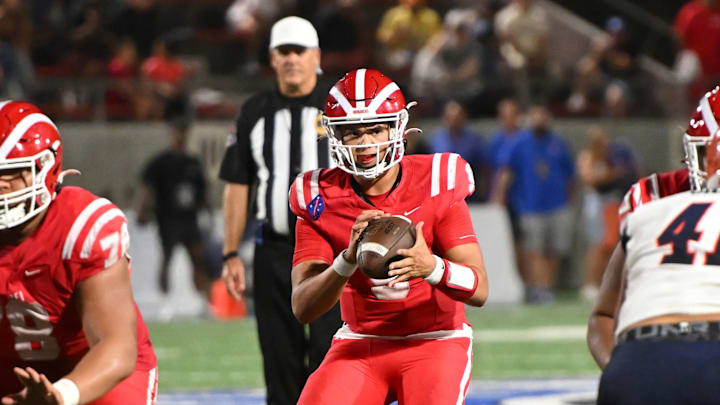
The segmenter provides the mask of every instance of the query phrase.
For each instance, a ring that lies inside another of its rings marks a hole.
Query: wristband
[[[473,296],[479,281],[477,275],[473,269],[467,266],[459,264],[443,259],[445,266],[445,270],[440,281],[436,287],[453,299],[464,302]]]
[[[63,400],[64,405],[78,405],[80,395],[79,390],[76,384],[71,380],[66,378],[62,378],[53,384],[53,386],[59,393]]]
[[[228,260],[234,257],[237,257],[238,255],[238,254],[237,250],[224,254],[222,257],[222,262],[224,263]]]
[[[433,255],[435,262],[435,266],[432,272],[428,276],[424,278],[429,284],[433,285],[437,285],[442,279],[445,272],[445,265],[443,259],[436,255]]]
[[[349,278],[354,272],[357,266],[353,263],[348,262],[344,257],[345,250],[344,250],[336,257],[331,266],[336,273],[343,277]]]

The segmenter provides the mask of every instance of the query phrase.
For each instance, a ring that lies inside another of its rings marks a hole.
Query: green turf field
[[[468,308],[468,316],[475,332],[473,379],[523,378],[597,376],[599,372],[586,347],[583,334],[591,304],[567,298],[555,304],[537,307],[523,306],[476,308]],[[241,321],[222,322],[210,320],[191,320],[166,323],[149,323],[150,332],[159,360],[160,391],[263,387],[261,360],[254,320],[246,319]]]

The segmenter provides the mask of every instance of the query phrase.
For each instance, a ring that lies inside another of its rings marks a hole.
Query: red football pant
[[[452,338],[441,340],[391,340],[369,339],[335,339],[321,366],[309,377],[297,405],[334,405],[339,403],[358,405],[375,405],[388,404],[397,398],[400,405],[434,405],[463,404],[469,386],[472,358],[471,338]]]
[[[158,381],[156,368],[149,371],[145,371],[137,370],[127,378],[121,382],[99,399],[89,404],[91,405],[152,405],[156,404],[157,394],[157,385]]]

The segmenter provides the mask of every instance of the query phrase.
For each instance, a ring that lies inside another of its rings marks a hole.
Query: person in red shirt
[[[463,403],[468,387],[472,360],[472,330],[465,317],[465,305],[482,306],[488,297],[488,284],[481,251],[477,241],[465,199],[474,192],[475,186],[470,166],[458,154],[404,155],[408,109],[403,94],[395,83],[377,70],[359,69],[346,74],[331,90],[326,103],[323,120],[336,168],[313,170],[299,175],[290,189],[290,208],[298,216],[292,274],[292,306],[295,316],[304,324],[327,312],[339,299],[344,325],[338,330],[322,365],[309,377],[298,404],[383,404],[396,399],[405,404],[436,404]],[[417,238],[414,247],[398,251],[405,258],[391,264],[390,279],[371,279],[356,269],[357,239],[371,219],[397,214],[416,224]]]
[[[154,404],[157,390],[157,362],[147,329],[132,296],[130,280],[129,237],[126,219],[121,210],[109,201],[78,187],[59,187],[66,172],[62,172],[62,145],[56,125],[35,106],[24,102],[0,101],[0,215],[0,398],[3,405],[57,404],[62,405],[92,404],[97,405]]]
[[[158,100],[162,107],[164,118],[187,114],[188,105],[186,83],[190,70],[175,55],[176,42],[161,37],[155,44],[152,55],[144,60],[141,65],[141,76],[145,84]]]
[[[720,2],[716,0],[691,0],[681,8],[676,16],[673,28],[680,41],[680,48],[693,53],[699,62],[699,76],[690,86],[690,96],[693,103],[700,98],[707,88],[711,88],[720,76]]]

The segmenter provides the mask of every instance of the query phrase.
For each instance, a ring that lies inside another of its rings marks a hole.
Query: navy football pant
[[[654,342],[648,341],[635,341],[625,342],[616,348],[609,363],[601,376],[597,405],[621,405],[666,404],[699,405],[720,403],[720,341],[692,342],[667,340]]]

